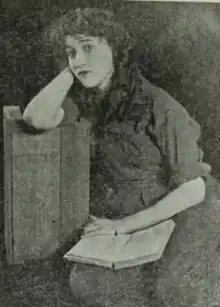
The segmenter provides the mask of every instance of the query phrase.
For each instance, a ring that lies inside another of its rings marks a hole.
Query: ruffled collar
[[[145,95],[143,95],[143,78],[141,74],[137,63],[133,63],[129,68],[119,68],[113,73],[112,80],[108,93],[103,97],[96,89],[88,90],[79,85],[78,88],[73,86],[72,98],[74,96],[74,102],[78,105],[79,113],[77,120],[80,121],[82,116],[92,122],[94,129],[99,128],[112,121],[116,121],[120,122],[126,120],[133,120],[135,125],[139,121],[140,121],[144,111],[145,115],[150,112],[146,109],[150,110],[150,106],[147,101]]]

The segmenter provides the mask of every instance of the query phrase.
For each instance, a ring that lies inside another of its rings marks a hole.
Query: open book
[[[162,255],[175,227],[175,223],[171,220],[167,220],[152,227],[129,234],[121,235],[104,235],[83,237],[71,250],[64,255],[65,259],[72,261],[102,266],[114,269],[118,269],[140,265],[158,260]]]

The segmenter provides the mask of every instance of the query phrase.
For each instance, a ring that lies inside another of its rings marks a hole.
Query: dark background
[[[90,6],[113,8],[117,14],[117,18],[123,21],[128,29],[139,39],[140,49],[144,52],[140,59],[144,73],[151,81],[165,89],[181,103],[185,106],[192,116],[199,121],[203,129],[202,146],[205,151],[205,159],[212,164],[214,174],[220,178],[220,123],[219,119],[220,109],[220,4],[196,3],[129,2],[109,1],[94,1],[54,0],[2,0],[0,11],[0,29],[2,46],[0,50],[1,73],[0,80],[0,93],[1,105],[26,105],[31,98],[45,85],[51,80],[55,73],[50,57],[45,50],[40,38],[40,33],[43,28],[54,16],[58,16],[62,8]],[[3,183],[3,171],[1,180]]]

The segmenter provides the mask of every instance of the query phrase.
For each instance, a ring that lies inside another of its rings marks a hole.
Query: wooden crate
[[[69,240],[73,239],[77,232],[87,220],[89,211],[89,182],[90,154],[89,127],[83,122],[79,124],[72,123],[38,135],[24,134],[13,119],[21,117],[19,107],[4,107],[4,169],[5,203],[5,241],[8,263],[19,263],[31,259],[36,259],[48,257]]]

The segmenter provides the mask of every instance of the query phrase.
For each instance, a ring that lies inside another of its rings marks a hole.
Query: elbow
[[[23,115],[23,120],[28,127],[35,130],[36,131],[43,131],[50,130],[54,128],[55,128],[55,126],[52,121],[40,120],[37,119],[29,116],[25,117]]]
[[[39,114],[38,110],[33,110],[28,106],[27,106],[22,116],[22,120],[23,120],[25,125],[33,129],[40,130],[47,130],[48,123],[46,121],[44,117],[46,116],[41,112],[41,114]]]
[[[46,116],[46,117],[41,114],[41,116],[37,116],[28,112],[24,112],[23,116],[23,120],[27,123],[26,124],[38,130],[50,130],[55,128],[60,124],[64,117],[64,112],[63,108],[60,108],[57,113],[53,116],[52,117]]]
[[[23,119],[28,126],[32,127],[37,130],[50,130],[55,128],[59,125],[61,121],[61,117],[59,115],[59,118],[48,118],[44,119],[42,118],[40,119],[36,117],[32,116],[23,116]]]
[[[193,202],[198,203],[203,202],[206,196],[206,185],[204,179],[201,177],[196,177],[198,178],[189,181],[183,184],[183,185],[179,187],[184,190],[184,194],[189,196]]]
[[[24,118],[16,120],[18,127],[22,129],[22,131],[28,134],[36,135],[37,134],[41,134],[45,132],[45,129],[43,128],[39,128],[43,126],[38,125],[34,126],[32,123],[32,120],[29,118]]]
[[[30,127],[34,127],[32,128],[39,130],[45,129],[45,125],[42,120],[39,120],[37,119],[33,116],[27,115],[29,116],[23,116],[22,118],[25,123]]]

